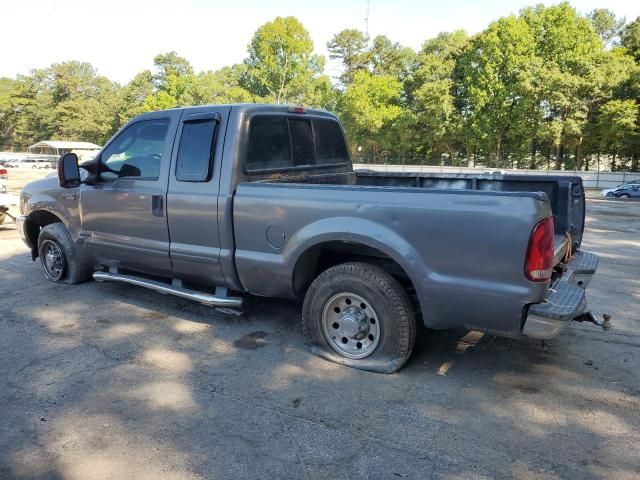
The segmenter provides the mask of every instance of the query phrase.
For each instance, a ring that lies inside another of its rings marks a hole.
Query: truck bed
[[[486,174],[436,174],[393,172],[389,173],[365,171],[356,171],[357,185],[379,185],[454,190],[475,190],[501,192],[543,192],[548,197],[553,214],[556,235],[555,244],[557,256],[563,254],[567,244],[567,232],[571,236],[573,250],[577,250],[581,244],[584,229],[585,209],[584,191],[581,177],[534,175]]]
[[[473,190],[493,192],[542,192],[548,197],[554,220],[555,237],[554,242],[554,256],[556,265],[566,253],[570,237],[573,251],[577,251],[581,245],[585,220],[585,200],[581,177],[565,176],[495,174],[450,174],[399,172],[382,172],[359,170],[352,172],[337,172],[326,174],[269,177],[260,179],[259,183],[287,183],[376,186],[420,188],[432,190]]]
[[[539,192],[478,189],[431,188],[426,186],[376,185],[371,183],[401,183],[392,177],[359,175],[342,175],[343,184],[330,183],[317,177],[291,183],[284,179],[239,184],[234,197],[233,224],[235,235],[235,266],[242,285],[251,293],[267,296],[296,296],[296,285],[287,280],[299,278],[296,268],[303,255],[318,245],[329,245],[333,242],[352,245],[356,253],[359,247],[364,254],[376,250],[396,261],[410,278],[420,301],[424,323],[431,328],[477,327],[505,335],[519,335],[526,305],[542,301],[548,290],[548,284],[530,282],[524,277],[523,270],[530,233],[537,222],[550,214],[548,196]],[[408,183],[418,180],[401,178]]]

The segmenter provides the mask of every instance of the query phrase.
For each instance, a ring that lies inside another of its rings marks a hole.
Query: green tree
[[[393,125],[399,118],[403,111],[400,105],[402,90],[402,83],[391,75],[374,75],[366,71],[359,71],[354,74],[353,83],[346,89],[340,100],[339,109],[351,142],[352,147],[363,146],[366,150],[376,154],[380,152],[391,137],[390,132]]]
[[[194,73],[191,64],[185,58],[178,55],[175,51],[159,54],[154,59],[154,65],[156,69],[154,80],[158,89],[162,90],[171,76],[178,77],[190,76]]]
[[[193,72],[193,68],[187,60],[177,55],[177,52],[171,52],[157,55],[154,59],[154,63],[156,72],[153,74],[154,92],[146,98],[141,108],[142,111],[153,111],[173,108],[195,104],[195,90],[196,78]]]
[[[588,15],[593,27],[605,45],[613,44],[619,36],[625,24],[625,18],[617,18],[613,11],[606,9],[599,8],[594,10]]]
[[[313,43],[307,31],[295,17],[277,17],[276,19],[261,26],[254,35],[249,46],[249,57],[244,61],[247,68],[247,78],[246,82],[251,92],[260,97],[270,97],[273,102],[278,103],[301,102],[308,90],[312,80],[316,76],[323,70],[324,58],[313,54]]]
[[[621,36],[621,42],[622,46],[626,48],[630,55],[634,57],[636,61],[640,62],[640,17],[637,17],[634,21],[626,26]]]
[[[19,77],[11,97],[14,124],[13,135],[13,143],[22,146],[45,139],[80,140],[102,143],[112,134],[114,127],[114,119],[118,105],[117,99],[118,85],[99,75],[90,64],[76,61],[54,64],[49,68],[32,71],[31,75]]]
[[[416,54],[412,49],[406,47],[402,47],[399,43],[391,41],[388,37],[382,35],[374,38],[368,57],[370,58],[372,73],[380,75],[391,75],[403,81],[409,76],[415,66]]]
[[[343,70],[340,80],[343,86],[349,85],[353,82],[353,78],[356,71],[367,69],[370,61],[370,53],[368,50],[368,45],[369,39],[366,34],[356,29],[345,29],[333,36],[331,40],[327,43],[327,48],[330,54],[329,58],[333,60],[339,60],[342,62]]]
[[[238,103],[243,103],[258,102],[265,101],[260,97],[255,96],[240,84],[245,73],[245,69],[244,65],[235,65],[231,67],[225,67],[217,71],[200,72],[196,77],[195,98],[195,104]]]
[[[425,42],[417,56],[417,67],[414,73],[411,95],[413,99],[410,106],[414,113],[415,124],[411,127],[416,136],[414,148],[404,148],[420,153],[428,150],[435,159],[445,151],[452,157],[459,144],[464,146],[470,158],[470,144],[464,141],[462,129],[462,118],[454,102],[453,89],[453,73],[456,62],[468,41],[468,36],[464,31],[460,30],[450,33],[441,33],[436,37]]]
[[[497,166],[502,166],[504,154],[518,148],[530,138],[529,124],[526,120],[533,108],[534,96],[530,80],[533,69],[537,66],[534,37],[527,23],[520,17],[511,16],[503,18],[491,24],[489,28],[472,39],[464,53],[459,57],[456,67],[456,88],[457,100],[463,119],[469,130],[484,151],[490,152]]]
[[[145,104],[148,98],[154,94],[154,89],[153,74],[148,70],[144,70],[136,75],[119,93],[118,110],[116,122],[117,129],[125,124],[132,118],[145,111]]]
[[[109,138],[113,131],[113,118],[117,109],[117,98],[118,86],[105,77],[98,75],[94,67],[87,63],[75,62],[66,62],[59,64],[55,64],[50,68],[53,79],[52,97],[55,107],[55,115],[52,127],[55,132],[55,137],[68,140],[81,139],[101,144]]]
[[[41,140],[51,138],[54,132],[52,127],[54,111],[54,106],[51,94],[50,81],[47,69],[33,69],[31,74],[18,76],[15,82],[13,91],[10,96],[11,112],[10,120],[12,124],[12,142],[15,146],[24,147]]]
[[[523,10],[522,16],[529,26],[535,38],[535,52],[540,64],[532,76],[535,81],[538,99],[546,125],[541,126],[543,141],[552,146],[555,151],[555,168],[560,169],[565,159],[565,150],[575,149],[577,159],[580,155],[588,114],[593,100],[592,93],[597,80],[595,76],[598,56],[602,50],[602,43],[588,19],[579,15],[567,2],[547,8],[541,5]]]
[[[11,142],[12,133],[13,129],[12,114],[11,96],[15,86],[15,80],[10,78],[4,78],[0,78],[0,148],[8,146]]]
[[[301,104],[309,107],[323,109],[329,111],[335,111],[337,108],[339,97],[338,92],[332,84],[330,78],[324,74],[313,79],[306,92]]]
[[[627,156],[637,154],[639,129],[638,124],[640,116],[638,104],[633,100],[623,100],[615,99],[604,104],[600,109],[597,120],[597,127],[600,133],[601,149],[613,153],[613,162],[611,166],[611,170],[616,170],[616,156],[621,154]]]

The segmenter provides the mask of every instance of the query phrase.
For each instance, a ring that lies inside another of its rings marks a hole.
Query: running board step
[[[107,281],[127,283],[128,284],[147,288],[165,294],[169,294],[201,303],[206,305],[220,307],[241,307],[243,300],[241,297],[234,297],[226,296],[226,290],[223,288],[216,289],[224,292],[225,294],[221,295],[214,295],[189,289],[179,286],[165,283],[135,276],[109,272],[94,272],[93,276],[94,280],[101,282]]]

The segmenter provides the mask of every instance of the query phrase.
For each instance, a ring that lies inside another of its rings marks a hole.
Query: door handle
[[[163,199],[164,199],[163,195],[153,195],[152,198],[152,212],[153,216],[160,217],[164,216],[163,215]]]

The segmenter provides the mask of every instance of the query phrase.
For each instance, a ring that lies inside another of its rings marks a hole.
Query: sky
[[[254,32],[263,24],[277,16],[296,16],[310,33],[317,53],[327,56],[326,43],[336,33],[345,28],[357,28],[364,31],[367,8],[367,0],[224,0],[0,0],[0,13],[2,36],[0,43],[0,77],[11,77],[66,60],[90,61],[101,74],[124,84],[143,69],[152,69],[154,55],[173,50],[190,61],[196,71],[213,70],[242,61],[246,56],[247,46]],[[370,37],[382,34],[403,45],[418,49],[423,42],[443,31],[449,31],[461,28],[472,34],[481,31],[493,20],[519,11],[522,7],[540,3],[536,0],[486,1],[460,0],[370,0],[368,20]],[[571,3],[579,12],[586,13],[596,8],[607,8],[631,21],[640,15],[640,2],[631,0],[576,0]],[[328,62],[327,74],[338,75],[337,64]]]

